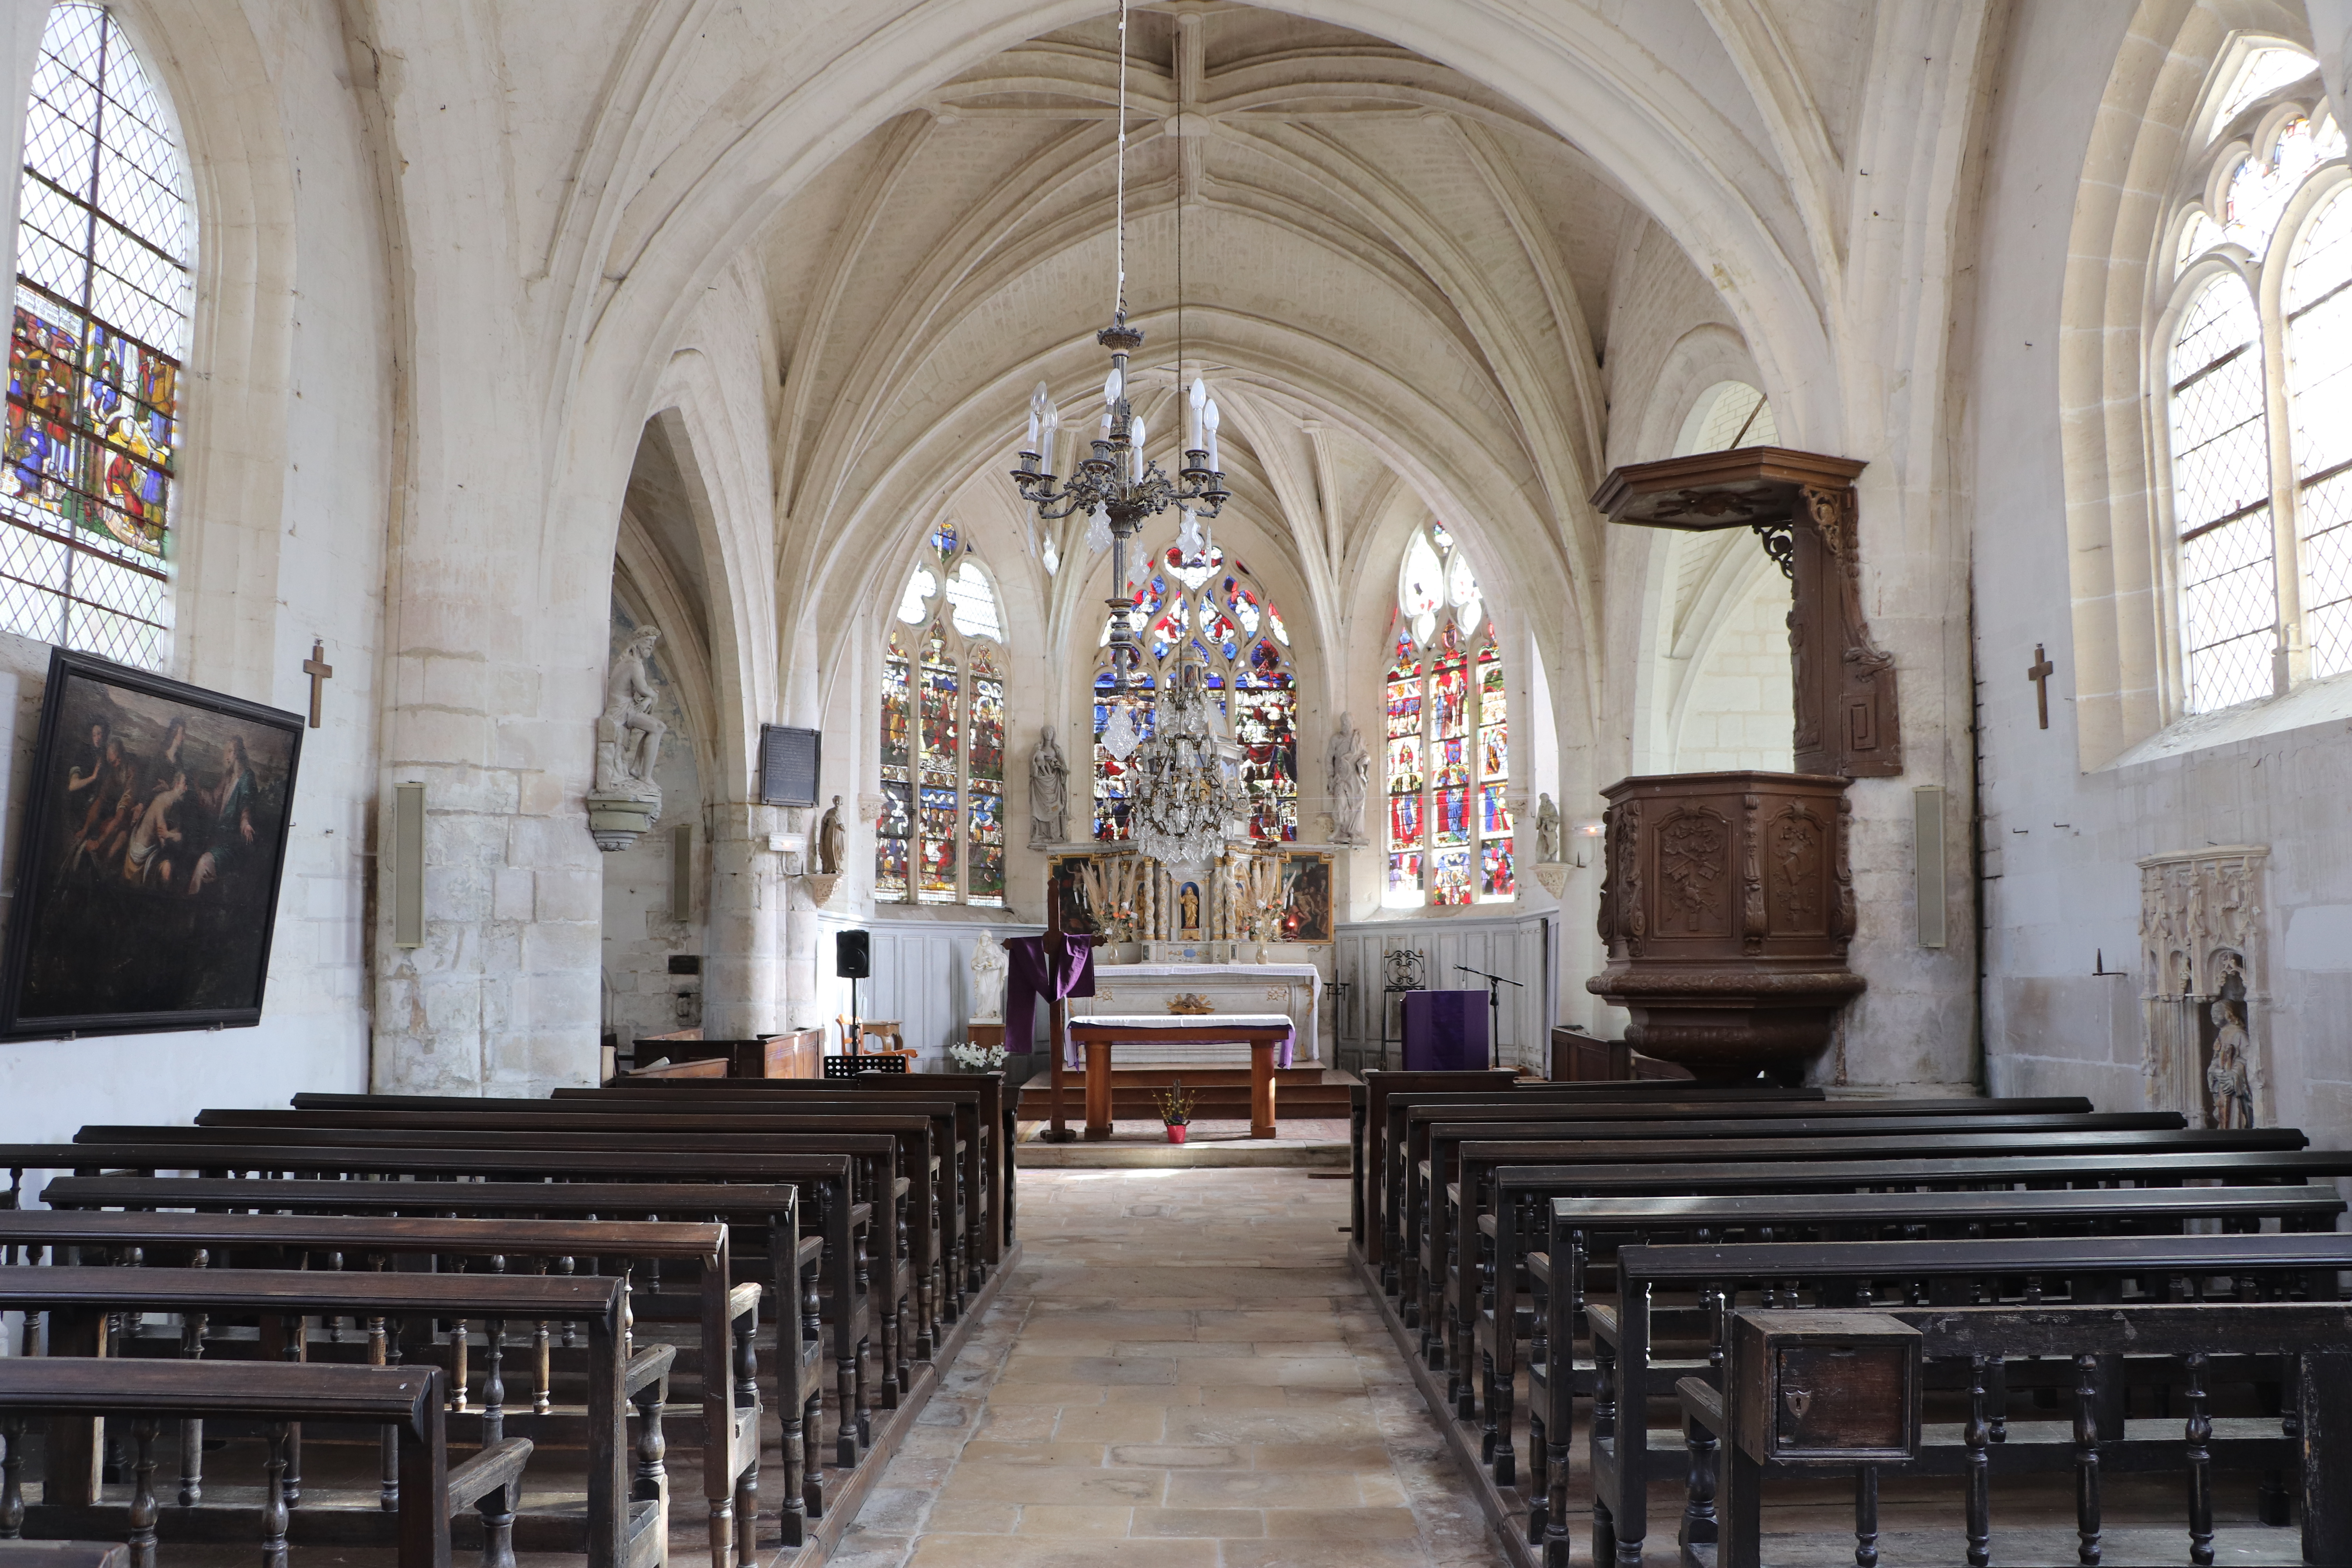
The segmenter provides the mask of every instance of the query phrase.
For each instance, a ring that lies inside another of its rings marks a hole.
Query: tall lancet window
[[[1247,835],[1267,843],[1296,840],[1297,828],[1296,681],[1286,627],[1274,603],[1245,564],[1212,542],[1190,556],[1173,543],[1143,556],[1144,573],[1135,586],[1133,616],[1144,654],[1136,706],[1139,734],[1150,733],[1152,695],[1173,672],[1187,645],[1199,652],[1216,696],[1244,752],[1243,780],[1252,805]],[[1107,652],[1098,653],[1095,676],[1095,837],[1110,842],[1129,837],[1128,795],[1123,766],[1099,742],[1111,716],[1112,675]],[[1110,624],[1106,616],[1100,645],[1108,648]]]
[[[877,828],[876,899],[879,901],[1001,907],[1004,901],[1004,760],[1006,711],[1002,618],[993,587],[950,521],[936,527],[905,584],[884,649],[880,710],[880,776],[883,807]]]
[[[1391,906],[1458,905],[1515,898],[1507,678],[1475,573],[1448,530],[1435,523],[1413,534],[1400,569],[1393,658],[1387,673],[1384,773],[1388,804],[1388,871],[1384,902]]]
[[[2169,392],[2173,585],[2182,712],[2200,712],[2279,694],[2297,681],[2352,673],[2352,184],[2347,184],[2347,141],[2326,101],[2315,59],[2296,49],[2270,44],[2224,58],[2228,79],[2209,86],[2210,114],[2195,126],[2200,144],[2181,184],[2194,193],[2168,218],[2172,272],[2164,378]]]
[[[67,2],[49,10],[26,117],[5,458],[0,464],[0,625],[26,636],[152,668],[164,661],[181,374],[190,323],[194,217],[171,110],[119,24],[102,5]]]

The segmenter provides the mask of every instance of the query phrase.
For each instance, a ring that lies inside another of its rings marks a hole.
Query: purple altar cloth
[[[1093,943],[1084,935],[1066,935],[1016,938],[1004,942],[1008,956],[1005,1049],[1027,1054],[1031,1047],[1036,1001],[1095,995]]]

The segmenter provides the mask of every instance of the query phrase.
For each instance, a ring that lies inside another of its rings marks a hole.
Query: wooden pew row
[[[195,1422],[231,1417],[264,1422],[273,1454],[259,1522],[264,1568],[285,1568],[289,1517],[283,1488],[286,1445],[294,1423],[331,1420],[381,1425],[393,1437],[398,1498],[392,1508],[354,1514],[354,1523],[371,1526],[360,1539],[390,1540],[399,1568],[449,1568],[451,1514],[470,1503],[478,1506],[484,1525],[483,1568],[510,1568],[513,1503],[532,1447],[528,1438],[509,1438],[457,1465],[450,1462],[443,1417],[444,1395],[437,1369],[153,1362],[127,1369],[88,1358],[0,1358],[0,1443],[5,1443],[7,1538],[0,1538],[0,1561],[15,1568],[82,1568],[92,1563],[83,1542],[33,1542],[14,1539],[22,1511],[22,1439],[28,1419],[129,1419],[137,1450],[124,1554],[100,1556],[97,1564],[155,1568],[161,1510],[152,1490],[152,1442],[163,1416]]]
[[[809,1155],[849,1154],[858,1168],[856,1188],[871,1196],[871,1219],[856,1227],[836,1263],[828,1242],[827,1293],[843,1303],[838,1331],[852,1346],[835,1349],[845,1391],[854,1383],[858,1395],[844,1404],[856,1412],[861,1447],[869,1436],[866,1355],[856,1346],[869,1343],[879,1363],[886,1407],[895,1408],[904,1392],[898,1361],[915,1277],[908,1213],[914,1179],[898,1173],[905,1140],[928,1141],[929,1123],[925,1118],[834,1119],[827,1132],[797,1130],[785,1138],[730,1139],[723,1149],[701,1141],[685,1149],[674,1134],[613,1131],[538,1134],[493,1129],[329,1129],[142,1128],[138,1141],[101,1141],[97,1129],[84,1128],[71,1147],[100,1151],[75,1166],[55,1159],[27,1161],[81,1171],[193,1169],[216,1173],[457,1176],[529,1173],[565,1180],[792,1180],[800,1175],[787,1163]],[[876,1119],[885,1125],[868,1129],[854,1123]],[[0,1160],[16,1161],[0,1145]]]
[[[2347,1205],[2332,1186],[2273,1185],[2228,1187],[1732,1194],[1553,1199],[1550,1247],[1528,1259],[1538,1295],[1529,1354],[1529,1538],[1539,1542],[1548,1520],[1565,1520],[1566,1456],[1577,1395],[1596,1396],[1590,1373],[1575,1365],[1574,1344],[1590,1334],[1584,1310],[1591,1292],[1622,1293],[1614,1261],[1621,1247],[1686,1242],[1694,1233],[1719,1239],[1727,1232],[1783,1246],[1884,1232],[1961,1231],[1965,1239],[2019,1239],[2127,1226],[2137,1233],[2179,1234],[2191,1220],[2240,1227],[2273,1220],[2289,1235],[2332,1229]],[[1498,1486],[1513,1485],[1510,1361],[1499,1359],[1486,1367],[1483,1446]],[[1508,1298],[1498,1293],[1482,1314],[1481,1344],[1500,1346]],[[1688,1371],[1718,1363],[1712,1333]],[[1628,1382],[1620,1405],[1630,1410],[1636,1396]],[[1654,1345],[1647,1364],[1650,1375],[1662,1369]],[[1654,1300],[1647,1308],[1654,1321],[1664,1309]]]
[[[633,1081],[603,1089],[558,1089],[551,1099],[299,1093],[291,1101],[296,1111],[542,1112],[561,1115],[622,1108],[634,1112],[742,1114],[873,1099],[868,1084],[885,1079],[877,1074],[865,1079],[835,1082],[751,1079],[688,1080],[659,1088]],[[1003,1148],[1002,1080],[993,1075],[887,1075],[894,1098],[951,1102],[956,1106],[955,1139],[962,1147],[957,1179],[971,1230],[961,1289],[978,1290],[987,1272],[1001,1259],[1007,1236],[1001,1219]],[[717,1092],[677,1093],[678,1086]]]
[[[800,1144],[789,1141],[832,1131],[891,1131],[901,1140],[900,1170],[910,1181],[906,1255],[913,1317],[909,1344],[889,1346],[885,1352],[898,1392],[905,1392],[901,1362],[929,1358],[943,1324],[956,1321],[967,1292],[963,1259],[975,1239],[966,1234],[960,1171],[951,1151],[958,1147],[956,1106],[930,1100],[893,1102],[908,1115],[876,1118],[857,1114],[871,1102],[835,1100],[774,1113],[719,1117],[639,1112],[616,1104],[595,1110],[567,1110],[565,1101],[476,1100],[471,1110],[205,1110],[195,1118],[198,1129],[238,1129],[303,1138],[340,1134],[368,1142],[385,1133],[402,1139],[439,1141],[443,1133],[519,1133],[536,1146],[573,1146],[585,1140],[639,1147],[670,1146],[688,1135],[698,1149],[757,1152]],[[142,1136],[158,1129],[86,1127],[82,1138],[115,1141]]]
[[[2019,1100],[1956,1100],[1791,1101],[1745,1092],[1726,1099],[1680,1096],[1591,1103],[1588,1114],[1576,1109],[1585,1101],[1530,1089],[1527,1100],[1454,1099],[1417,1091],[1391,1095],[1384,1134],[1390,1256],[1396,1266],[1394,1289],[1403,1291],[1410,1278],[1418,1290],[1417,1261],[1425,1202],[1416,1194],[1427,1157],[1427,1130],[1442,1121],[1572,1120],[1590,1122],[1636,1121],[1664,1122],[1783,1120],[1797,1112],[1836,1120],[1969,1116],[2088,1114],[2089,1106],[2078,1098]]]
[[[2341,1301],[2340,1271],[2352,1268],[2352,1237],[2336,1235],[2080,1237],[1969,1241],[1754,1244],[1723,1247],[1631,1247],[1619,1253],[1621,1281],[1615,1311],[1591,1311],[1601,1374],[1590,1441],[1594,1486],[1593,1561],[1637,1568],[1647,1527],[1647,1479],[1655,1469],[1649,1445],[1647,1400],[1657,1393],[1647,1373],[1654,1291],[1678,1287],[1701,1291],[1712,1304],[1713,1342],[1725,1344],[1727,1317],[1742,1288],[1771,1284],[1786,1305],[1831,1303],[1873,1310],[1866,1295],[1853,1301],[1853,1287],[1881,1283],[1905,1288],[1911,1308],[1937,1283],[1979,1298],[1941,1310],[2041,1306],[2043,1293],[2026,1283],[2018,1300],[2005,1300],[2000,1280],[2063,1281],[2071,1305],[2108,1306],[2132,1297],[2149,1304],[2204,1300],[2206,1279],[2224,1275],[2245,1300]],[[2076,1394],[2073,1432],[2053,1443],[2010,1429],[2000,1445],[2003,1470],[2075,1469],[2084,1562],[2095,1562],[2101,1524],[2097,1479],[2102,1469],[2174,1469],[2182,1460],[2178,1436],[2149,1441],[2101,1416],[2101,1386],[2120,1376],[2126,1342],[2089,1355],[2077,1343],[2071,1352]],[[2265,1489],[2284,1492],[2280,1476],[2295,1459],[2300,1433],[2273,1418],[2258,1431],[2235,1436],[2222,1457],[2273,1472]],[[2233,1382],[2252,1383],[2279,1375],[2271,1356],[2298,1352],[2293,1342],[2273,1346],[2254,1366],[2241,1359],[2226,1371]],[[1943,1452],[1953,1474],[1961,1470],[1962,1453],[1948,1445]],[[2199,1370],[2205,1382],[2217,1381],[2226,1370],[2217,1363]],[[2225,1339],[2196,1345],[2205,1352],[2230,1348]],[[2352,1380],[2337,1377],[2336,1392],[2352,1394]]]
[[[1437,1356],[1446,1353],[1448,1332],[1458,1345],[1467,1330],[1467,1316],[1460,1310],[1459,1281],[1465,1258],[1474,1258],[1482,1237],[1475,1218],[1491,1192],[1491,1163],[1474,1163],[1465,1175],[1458,1151],[1470,1142],[1512,1143],[1524,1150],[1540,1150],[1545,1142],[1631,1142],[1657,1138],[1664,1129],[1655,1122],[1589,1121],[1565,1116],[1522,1121],[1452,1121],[1460,1109],[1416,1107],[1408,1110],[1407,1143],[1424,1155],[1409,1172],[1407,1215],[1413,1245],[1408,1255],[1422,1294],[1418,1316]],[[1782,1116],[1675,1121],[1670,1127],[1676,1141],[1700,1145],[1823,1139],[1895,1138],[1928,1149],[1946,1137],[2095,1137],[2109,1134],[2168,1135],[2181,1131],[2184,1120],[2176,1112],[2014,1114],[1997,1109],[2009,1102],[1988,1100],[1950,1114],[1901,1117],[1829,1113],[1826,1106]],[[1568,1156],[1524,1153],[1509,1162]],[[2300,1147],[2300,1143],[2273,1139],[2273,1146]]]
[[[1687,1084],[1645,1081],[1633,1084],[1524,1083],[1503,1091],[1377,1084],[1377,1095],[1368,1089],[1365,1163],[1358,1168],[1367,1210],[1368,1255],[1394,1277],[1406,1157],[1402,1148],[1403,1107],[1430,1104],[1524,1106],[1535,1113],[1552,1104],[1590,1106],[1601,1116],[1622,1114],[1658,1118],[1685,1113],[1676,1107],[1724,1106],[1723,1115],[1741,1113],[1751,1107],[1763,1115],[1789,1106],[1825,1104],[1820,1090],[1741,1086],[1709,1089]]]
[[[2052,1152],[2045,1139],[2033,1152],[2000,1155],[1843,1158],[1808,1163],[1788,1157],[1801,1145],[1770,1145],[1744,1158],[1714,1162],[1692,1159],[1692,1147],[1668,1142],[1644,1151],[1637,1141],[1594,1151],[1595,1163],[1562,1166],[1504,1167],[1496,1173],[1499,1184],[1555,1185],[1581,1195],[1617,1196],[1791,1192],[1833,1194],[1906,1188],[1952,1189],[2033,1185],[2100,1187],[2128,1178],[2145,1186],[2201,1181],[2252,1185],[2288,1184],[2352,1174],[2352,1152],[2216,1149],[2206,1135],[2171,1134],[2188,1144],[2164,1152],[2136,1152],[2124,1165],[2109,1154]],[[1481,1457],[1481,1434],[1475,1425],[1456,1419],[1456,1395],[1420,1363],[1417,1329],[1407,1329],[1393,1300],[1382,1290],[1377,1267],[1358,1255],[1352,1263],[1377,1302],[1457,1459],[1480,1486],[1481,1504],[1505,1540],[1512,1563],[1532,1565],[1517,1491],[1496,1488]],[[1616,1163],[1635,1152],[1645,1156],[1639,1164]]]
[[[896,1139],[860,1133],[819,1141],[835,1146],[824,1152],[762,1154],[677,1150],[528,1148],[492,1141],[488,1146],[370,1148],[303,1144],[155,1142],[133,1144],[0,1145],[0,1164],[11,1169],[10,1187],[0,1209],[21,1207],[22,1174],[26,1170],[62,1170],[88,1179],[111,1173],[201,1172],[214,1178],[338,1177],[331,1184],[375,1185],[367,1179],[412,1177],[435,1186],[520,1179],[553,1185],[792,1184],[803,1190],[803,1209],[824,1239],[821,1310],[835,1363],[840,1398],[841,1465],[858,1466],[872,1442],[865,1350],[881,1313],[866,1254],[877,1211],[887,1218],[893,1200],[872,1204],[861,1196],[895,1166]],[[628,1218],[656,1218],[659,1210],[633,1210]]]
[[[1962,1487],[1961,1542],[1951,1556],[1980,1568],[1993,1561],[1991,1381],[2006,1361],[2032,1356],[2090,1368],[2126,1355],[2178,1361],[2189,1397],[2172,1462],[2185,1472],[2186,1558],[2210,1565],[2216,1557],[2213,1475],[2217,1441],[2207,1375],[2221,1358],[2291,1357],[2298,1369],[2293,1391],[2302,1562],[2317,1565],[2352,1562],[2352,1307],[2337,1302],[1879,1308],[1869,1313],[1797,1311],[1738,1312],[1721,1389],[1694,1377],[1677,1385],[1689,1434],[1695,1506],[1686,1510],[1683,1562],[1719,1568],[1757,1568],[1760,1562],[1760,1495],[1765,1477],[1790,1468],[1781,1436],[1751,1414],[1773,1390],[1773,1363],[1785,1355],[1802,1361],[1885,1347],[1880,1324],[1916,1334],[1918,1357],[1968,1368],[1966,1415],[1920,1451],[1956,1450]],[[2116,1550],[2104,1512],[2099,1480],[2112,1456],[2095,1439],[2077,1445],[2077,1558],[2083,1562],[2180,1560],[2142,1531],[2129,1559]],[[1839,1459],[1833,1446],[1874,1444],[1876,1435],[1922,1425],[1900,1388],[1859,1390],[1843,1421],[1817,1423],[1805,1436],[1826,1458],[1797,1460],[1811,1473]],[[1929,1466],[1885,1458],[1854,1465],[1856,1531],[1853,1557],[1875,1556],[1879,1473]],[[1810,1540],[1776,1541],[1776,1556],[1791,1549],[1812,1558]]]
[[[727,1225],[426,1216],[68,1211],[0,1213],[0,1257],[18,1252],[28,1264],[46,1247],[55,1263],[296,1268],[360,1267],[373,1272],[408,1261],[441,1272],[478,1260],[500,1272],[536,1263],[538,1273],[572,1274],[576,1261],[614,1266],[625,1286],[626,1325],[681,1318],[698,1330],[674,1365],[699,1381],[699,1417],[666,1424],[667,1438],[701,1448],[715,1568],[727,1568],[737,1509],[748,1530],[757,1512],[760,1414],[756,1340],[762,1282],[734,1284]],[[786,1262],[777,1295],[777,1382],[787,1472],[782,1525],[787,1545],[803,1542],[813,1472],[822,1475],[821,1440],[803,1417],[823,1393],[815,1324],[803,1324],[818,1261],[822,1238],[812,1237]],[[555,1349],[544,1321],[530,1329],[530,1407],[534,1415],[551,1415]],[[466,1410],[471,1394],[469,1325],[459,1319],[451,1330],[449,1374],[454,1407]],[[201,1436],[184,1438],[180,1498],[187,1505],[201,1497]],[[656,1271],[664,1261],[693,1271],[692,1292],[639,1288],[636,1270]],[[771,1187],[774,1231],[789,1239],[796,1220],[797,1189]],[[301,1359],[347,1352],[338,1327],[307,1335]],[[486,1332],[483,1348],[504,1402],[503,1342]],[[201,1357],[206,1351],[206,1324],[184,1324],[184,1350]],[[421,1184],[332,1184],[415,1187]]]
[[[629,1352],[622,1322],[626,1289],[619,1279],[520,1276],[57,1266],[0,1268],[0,1309],[48,1316],[45,1358],[9,1358],[0,1368],[109,1353],[109,1321],[121,1313],[166,1312],[219,1322],[240,1313],[289,1321],[287,1361],[304,1348],[299,1321],[315,1314],[387,1320],[384,1353],[413,1344],[400,1323],[454,1316],[492,1322],[569,1322],[585,1328],[585,1416],[576,1428],[586,1452],[586,1509],[516,1510],[518,1525],[541,1549],[584,1551],[593,1568],[643,1568],[667,1560],[658,1417],[675,1349],[665,1345]],[[26,1510],[26,1528],[47,1534],[83,1534],[98,1499],[99,1438],[92,1423],[60,1423],[47,1444],[44,1502]],[[272,1475],[300,1537],[315,1520],[331,1538],[357,1514],[381,1513],[398,1495],[371,1493],[353,1510],[327,1510],[301,1498],[299,1438],[291,1432],[277,1447],[285,1467]],[[505,1441],[507,1426],[552,1426],[557,1418],[507,1409],[496,1378],[486,1385],[480,1433],[486,1448]],[[173,1361],[110,1365],[92,1374],[91,1387],[110,1390],[132,1415],[144,1380]],[[172,1514],[173,1524],[196,1533],[220,1512],[200,1506]],[[639,1403],[642,1444],[633,1485],[627,1417],[632,1399]],[[241,1377],[260,1383],[278,1363],[220,1362]],[[387,1475],[385,1487],[405,1489],[405,1476]]]
[[[977,1091],[981,1103],[981,1120],[988,1131],[982,1146],[982,1169],[991,1226],[986,1237],[986,1260],[992,1268],[1002,1260],[1015,1238],[1017,1123],[1014,1116],[1018,1090],[1008,1089],[1002,1073],[866,1073],[830,1084],[772,1080],[740,1080],[730,1083],[630,1083],[602,1089],[558,1089],[555,1099],[635,1096],[677,1104],[745,1104],[816,1097],[845,1088],[855,1092],[926,1097],[940,1092]]]
[[[1688,1099],[1694,1096],[1661,1093],[1669,1087],[1690,1090],[1694,1086],[1652,1082],[1561,1084],[1520,1079],[1515,1069],[1454,1071],[1367,1071],[1350,1090],[1351,1193],[1351,1238],[1358,1250],[1376,1267],[1383,1262],[1382,1194],[1377,1175],[1385,1169],[1384,1141],[1388,1099],[1396,1092],[1458,1093],[1464,1104],[1518,1094],[1558,1097],[1559,1093],[1595,1103],[1643,1099]],[[1782,1089],[1759,1087],[1719,1091],[1727,1096],[1769,1098],[1780,1100],[1819,1101],[1825,1097],[1820,1089]]]

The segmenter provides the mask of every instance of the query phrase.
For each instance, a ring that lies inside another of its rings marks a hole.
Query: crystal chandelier
[[[1115,595],[1107,602],[1111,612],[1108,645],[1113,674],[1103,746],[1123,764],[1144,743],[1134,714],[1141,651],[1132,622],[1134,605],[1128,580],[1127,546],[1147,520],[1174,505],[1185,511],[1184,539],[1199,538],[1197,520],[1215,518],[1227,496],[1218,458],[1219,409],[1199,377],[1189,386],[1187,442],[1183,466],[1172,480],[1145,453],[1148,431],[1129,403],[1129,356],[1144,342],[1144,331],[1128,322],[1124,288],[1124,155],[1126,148],[1126,0],[1119,11],[1120,61],[1113,316],[1096,340],[1111,352],[1112,366],[1103,386],[1104,411],[1090,451],[1066,482],[1049,469],[1061,416],[1045,384],[1039,381],[1031,398],[1025,443],[1012,476],[1042,521],[1059,521],[1082,510],[1089,513],[1088,549],[1111,548]]]

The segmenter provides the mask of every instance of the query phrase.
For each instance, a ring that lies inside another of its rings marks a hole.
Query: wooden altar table
[[[1251,1137],[1276,1137],[1276,1052],[1295,1040],[1294,1020],[1283,1014],[1182,1015],[1099,1016],[1070,1021],[1069,1036],[1086,1049],[1085,1136],[1089,1141],[1108,1141],[1113,1131],[1112,1047],[1120,1042],[1160,1043],[1179,1039],[1187,1044],[1244,1044],[1251,1050]],[[1055,1100],[1057,1110],[1064,1064],[1059,1052],[1054,1061]],[[1285,1067],[1292,1052],[1284,1048]]]

